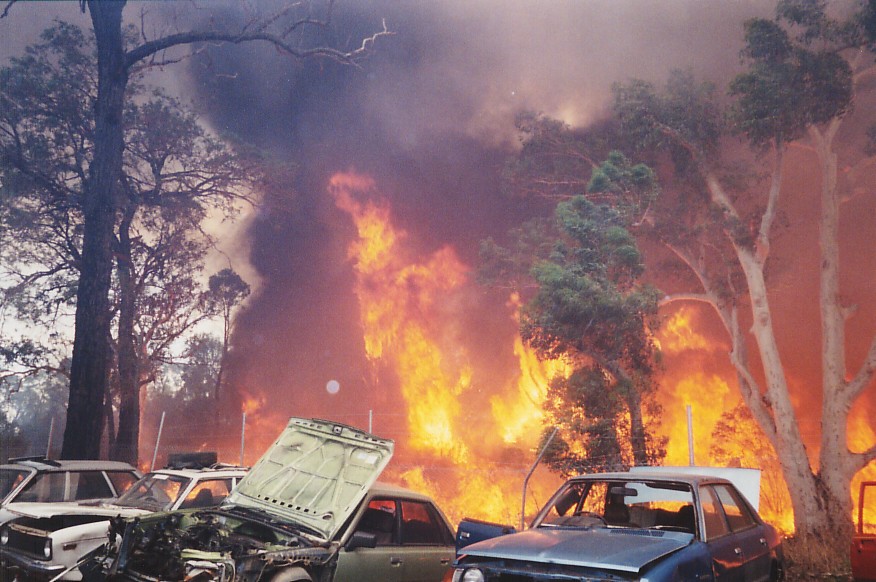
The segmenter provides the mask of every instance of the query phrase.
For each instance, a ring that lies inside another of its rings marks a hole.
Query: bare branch
[[[4,9],[0,15],[0,18],[5,18],[8,14],[13,4],[17,3],[18,0],[9,0],[4,8]]]
[[[856,471],[862,469],[870,463],[876,460],[876,445],[874,445],[863,452],[851,454],[853,465]]]
[[[699,302],[708,304],[714,306],[714,299],[710,295],[703,293],[675,293],[673,294],[664,296],[663,298],[659,300],[658,305],[661,307],[677,302]]]
[[[756,258],[760,264],[764,264],[769,255],[770,249],[770,235],[771,227],[775,219],[777,208],[777,204],[781,187],[783,172],[782,168],[784,148],[783,144],[776,147],[774,165],[768,195],[768,201],[766,209],[762,217],[756,245]]]
[[[353,51],[346,52],[328,47],[317,47],[306,49],[297,48],[288,43],[283,36],[268,33],[258,29],[251,32],[192,31],[170,35],[153,41],[147,42],[129,51],[126,56],[126,66],[130,67],[136,63],[154,54],[173,47],[202,42],[221,42],[235,44],[247,42],[261,41],[272,45],[287,54],[300,59],[312,57],[324,57],[350,64],[355,64],[355,58],[366,52],[368,46],[374,43],[378,37],[394,35],[387,28],[384,20],[382,30],[363,40],[362,45]]]
[[[870,383],[876,374],[876,337],[871,342],[867,355],[862,365],[854,378],[846,386],[845,396],[851,403]]]

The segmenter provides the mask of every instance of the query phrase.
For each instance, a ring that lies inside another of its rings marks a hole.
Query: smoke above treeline
[[[319,41],[349,49],[385,25],[395,34],[377,40],[369,57],[357,68],[321,60],[296,62],[262,45],[211,47],[190,60],[184,82],[200,112],[216,130],[235,140],[267,151],[275,165],[250,226],[239,246],[248,248],[259,286],[237,321],[230,381],[243,397],[265,396],[271,414],[329,416],[362,425],[372,413],[375,433],[404,438],[404,404],[392,382],[375,382],[373,364],[366,361],[361,318],[348,247],[356,232],[349,216],[337,208],[326,187],[336,172],[355,171],[374,178],[373,198],[389,206],[393,225],[406,233],[406,252],[424,257],[449,244],[462,262],[476,269],[479,243],[488,237],[499,238],[524,219],[551,211],[546,204],[507,197],[501,187],[501,170],[518,143],[513,120],[520,111],[541,112],[580,127],[605,115],[611,84],[639,77],[661,84],[674,67],[723,83],[738,67],[744,19],[772,15],[772,2],[679,0],[505,1],[382,1],[337,2],[332,28]],[[459,342],[477,354],[497,385],[519,371],[511,351],[515,328],[510,308],[473,282],[464,298],[453,305]],[[241,5],[233,4],[209,12],[211,19],[243,20],[251,15]],[[473,391],[463,406],[485,406]],[[336,395],[325,390],[330,379],[340,383]],[[482,378],[486,394],[492,379]]]

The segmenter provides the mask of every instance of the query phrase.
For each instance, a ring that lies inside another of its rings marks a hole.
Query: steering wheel
[[[607,525],[607,522],[603,516],[597,513],[589,511],[578,511],[573,514],[575,517],[579,516],[590,517],[595,518],[601,521],[603,525]]]

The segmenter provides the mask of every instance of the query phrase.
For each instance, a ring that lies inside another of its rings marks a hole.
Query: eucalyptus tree
[[[591,168],[586,185],[576,194],[557,203],[553,222],[517,233],[512,249],[502,249],[489,240],[483,245],[484,273],[522,292],[525,301],[520,316],[521,339],[543,358],[564,358],[572,364],[573,374],[553,380],[544,404],[548,424],[560,428],[546,455],[547,462],[563,475],[596,470],[618,470],[634,465],[651,465],[663,456],[663,442],[647,429],[647,420],[656,419],[658,408],[653,398],[657,351],[651,333],[657,327],[658,291],[642,282],[643,258],[631,230],[637,226],[658,194],[654,172],[642,164],[632,165],[620,152],[611,152],[603,163]],[[516,184],[568,184],[554,170],[539,174],[534,182],[517,172]],[[567,128],[552,124],[550,135],[569,155]],[[530,141],[516,164],[529,167],[528,153],[545,150]]]
[[[847,550],[845,534],[851,533],[850,482],[855,473],[876,458],[876,446],[853,452],[848,444],[848,421],[853,402],[871,385],[876,369],[876,335],[855,369],[847,355],[846,323],[855,311],[842,301],[840,269],[840,210],[842,199],[851,198],[874,158],[859,148],[839,147],[839,130],[852,117],[857,125],[875,122],[866,109],[855,112],[852,105],[868,91],[867,78],[875,70],[872,49],[876,6],[870,1],[847,21],[830,18],[826,3],[812,0],[779,1],[775,20],[755,19],[745,23],[745,47],[741,56],[747,67],[729,86],[729,108],[713,84],[696,82],[690,74],[675,73],[663,90],[640,80],[615,87],[615,111],[626,135],[638,141],[642,153],[663,160],[668,170],[661,179],[668,204],[655,214],[654,232],[693,278],[688,291],[669,298],[706,303],[715,310],[731,341],[730,360],[737,373],[741,396],[776,453],[793,502],[796,533]],[[818,245],[821,254],[818,275],[821,340],[821,430],[818,459],[810,458],[789,385],[789,371],[781,355],[770,289],[769,263],[782,194],[791,186],[786,182],[788,150],[797,147],[810,149],[819,178]]]

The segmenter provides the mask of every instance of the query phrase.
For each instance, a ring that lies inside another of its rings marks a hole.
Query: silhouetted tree
[[[170,62],[176,59],[162,57],[169,48],[195,43],[210,42],[227,43],[264,42],[295,58],[324,57],[350,63],[365,52],[368,42],[387,32],[383,30],[353,50],[341,50],[325,47],[304,47],[293,39],[305,29],[312,26],[327,26],[333,5],[329,2],[325,19],[309,14],[294,14],[304,5],[290,4],[263,18],[254,18],[234,28],[222,28],[223,24],[212,21],[202,28],[149,39],[145,28],[136,39],[126,38],[123,32],[122,17],[126,1],[82,1],[80,5],[90,13],[97,50],[97,96],[90,116],[93,121],[93,147],[88,153],[87,171],[82,177],[82,239],[77,282],[75,326],[70,376],[70,394],[67,422],[61,455],[66,458],[94,458],[99,455],[103,416],[94,412],[102,409],[109,379],[110,361],[109,337],[112,315],[110,299],[114,229],[121,206],[119,202],[123,173],[125,106],[130,77],[142,66]],[[8,15],[8,5],[2,16]]]

